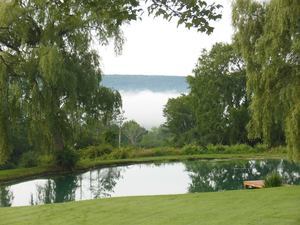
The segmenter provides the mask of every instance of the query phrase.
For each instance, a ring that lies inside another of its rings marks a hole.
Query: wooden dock
[[[258,188],[263,188],[264,186],[264,180],[254,180],[250,181],[244,181],[243,183],[245,188],[251,188],[249,189]]]

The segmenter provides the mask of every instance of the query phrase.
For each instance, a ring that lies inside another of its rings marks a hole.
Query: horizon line
[[[155,74],[102,74],[105,76],[162,76],[177,77],[186,77],[191,75],[171,75]]]

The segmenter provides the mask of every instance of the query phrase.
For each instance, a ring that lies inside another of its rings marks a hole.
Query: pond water
[[[138,164],[134,165],[110,167],[97,169],[82,173],[59,176],[54,176],[26,181],[10,184],[0,185],[0,206],[18,206],[47,204],[57,202],[62,202],[101,198],[107,197],[174,194],[242,189],[244,180],[263,179],[270,172],[276,170],[282,175],[285,183],[292,184],[300,184],[300,164],[297,164],[282,160],[202,160],[200,161],[191,161],[171,163],[153,164]]]

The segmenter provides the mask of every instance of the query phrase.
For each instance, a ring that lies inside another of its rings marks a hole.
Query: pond
[[[283,160],[202,160],[200,161],[191,161],[171,163],[149,164],[138,164],[132,165],[101,168],[78,174],[72,174],[60,176],[54,176],[26,181],[10,184],[0,185],[0,206],[4,207],[15,206],[36,205],[53,203],[110,197],[123,196],[157,195],[166,194],[176,194],[200,192],[220,191],[242,189],[244,180],[263,179],[270,172],[276,170],[282,175],[285,183],[290,184],[300,184],[300,165]]]

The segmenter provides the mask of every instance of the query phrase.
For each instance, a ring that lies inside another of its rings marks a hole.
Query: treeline
[[[151,147],[169,145],[181,146],[193,143],[199,146],[214,144],[228,145],[242,143],[253,145],[261,143],[271,146],[286,144],[293,159],[300,159],[300,37],[299,26],[300,4],[296,1],[271,0],[263,3],[246,0],[234,0],[233,5],[233,22],[235,33],[231,44],[216,44],[211,50],[203,52],[194,71],[195,76],[188,77],[190,93],[175,99],[170,99],[164,111],[167,121],[163,127],[147,132],[132,120],[122,125],[115,121],[120,113],[121,99],[119,93],[101,86],[101,71],[98,54],[93,48],[95,43],[104,45],[114,39],[116,52],[120,52],[124,39],[120,30],[122,25],[138,19],[145,9],[138,0],[126,0],[109,2],[101,0],[85,1],[67,1],[13,0],[0,2],[0,164],[3,168],[18,164],[23,160],[37,158],[37,155],[49,155],[55,164],[64,167],[72,167],[76,162],[76,152],[87,147],[107,144],[113,147],[119,147],[120,136],[122,145]],[[194,28],[201,32],[211,33],[213,29],[209,22],[220,18],[220,5],[209,4],[202,0],[190,1],[179,0],[169,1],[149,1],[148,13],[168,19],[177,18],[179,24],[183,24],[188,28]]]
[[[166,125],[173,136],[173,141],[179,145],[194,143],[201,145],[214,144],[229,144],[244,143],[252,145],[259,143],[265,143],[268,147],[287,144],[291,158],[296,159],[300,158],[300,47],[299,23],[300,5],[297,1],[285,1],[273,0],[263,3],[245,0],[235,0],[233,6],[233,23],[235,31],[231,44],[216,43],[210,51],[203,51],[194,70],[194,75],[187,78],[190,88],[190,93],[174,99],[170,99],[164,111],[167,121]]]
[[[208,4],[201,0],[188,3],[182,0],[168,1],[150,1],[146,10],[142,1],[136,0],[106,1],[100,0],[84,1],[80,0],[68,1],[12,0],[10,1],[0,1],[0,165],[14,164],[19,161],[20,156],[28,152],[36,154],[47,154],[52,155],[57,165],[65,167],[65,162],[70,166],[75,160],[74,149],[90,144],[96,144],[101,139],[110,139],[110,132],[113,121],[121,105],[121,100],[119,94],[100,85],[101,79],[100,58],[95,45],[106,45],[112,40],[115,44],[116,54],[121,51],[124,40],[121,30],[122,25],[140,19],[143,12],[169,19],[176,18],[178,23],[190,28],[192,27],[202,32],[211,33],[213,29],[209,22],[220,18],[220,5]],[[29,159],[35,156],[28,154]]]

